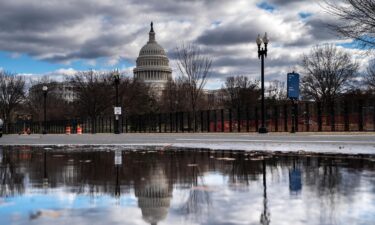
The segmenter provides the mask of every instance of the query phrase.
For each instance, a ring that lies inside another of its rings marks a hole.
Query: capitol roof
[[[149,40],[146,45],[143,46],[140,51],[139,56],[143,56],[148,55],[146,56],[155,55],[161,55],[166,56],[165,49],[164,51],[163,47],[158,44],[155,39],[155,33],[153,28],[153,24],[151,21],[151,29],[149,33]]]

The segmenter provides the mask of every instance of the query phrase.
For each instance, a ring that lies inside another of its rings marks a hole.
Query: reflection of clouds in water
[[[228,177],[224,176],[217,176],[217,173],[213,174],[207,173],[207,179],[203,176],[202,180],[207,180],[207,183],[212,184],[205,188],[196,188],[181,190],[174,190],[173,198],[171,206],[171,213],[168,219],[178,219],[184,215],[189,220],[184,224],[255,224],[259,224],[259,217],[263,209],[263,189],[262,182],[253,182],[249,192],[239,191],[228,185]],[[196,211],[190,211],[190,215],[186,215],[187,211],[180,207],[186,205],[187,200],[192,194],[197,196],[195,206],[201,207]],[[207,198],[201,198],[206,196],[206,194],[209,194],[209,202],[207,202]],[[199,191],[194,194],[193,190]],[[210,207],[206,207],[208,203]],[[198,213],[200,209],[202,213]],[[171,221],[167,220],[168,224]]]
[[[85,225],[102,224],[106,224],[121,225],[125,224],[130,225],[144,225],[145,223],[142,219],[141,213],[137,207],[110,207],[108,208],[78,209],[74,209],[55,211],[44,211],[48,214],[42,215],[34,220],[33,220],[31,224],[48,225],[55,224],[53,225],[74,224]],[[29,224],[31,221],[19,221],[19,224]],[[53,215],[57,215],[58,212],[59,217],[53,217]]]
[[[40,170],[41,155],[33,155],[34,160],[23,159],[22,168],[11,163],[18,162],[8,154],[4,159],[16,169],[11,175],[14,179],[20,172],[24,175],[23,182],[26,189],[21,195],[5,198],[14,205],[0,205],[2,209],[6,208],[5,217],[11,217],[17,213],[22,216],[20,224],[27,223],[29,212],[36,213],[45,210],[57,210],[61,216],[57,218],[47,216],[34,219],[40,224],[78,224],[95,224],[99,221],[114,224],[144,224],[148,223],[177,224],[259,224],[261,215],[264,209],[264,198],[262,176],[262,161],[227,161],[210,159],[209,155],[195,154],[172,154],[164,151],[164,155],[152,154],[128,153],[123,159],[125,163],[119,168],[121,193],[118,205],[113,195],[116,173],[113,163],[113,154],[103,153],[87,154],[77,153],[71,154],[67,157],[51,157],[48,166],[51,182],[47,193],[37,183],[43,180]],[[365,224],[375,220],[372,214],[375,210],[373,165],[350,161],[346,162],[346,166],[336,167],[335,162],[325,158],[302,158],[298,165],[301,170],[301,188],[298,195],[290,196],[290,171],[293,166],[288,158],[267,158],[267,208],[272,217],[271,224],[327,224],[360,223]],[[93,163],[79,163],[80,159],[89,160]],[[189,163],[193,163],[197,166],[186,168]],[[25,220],[22,214],[28,214]],[[16,212],[20,207],[23,211]],[[0,214],[5,212],[0,209]]]

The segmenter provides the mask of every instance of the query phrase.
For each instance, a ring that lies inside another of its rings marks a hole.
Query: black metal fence
[[[375,131],[375,100],[359,100],[357,101],[342,101],[329,105],[313,102],[299,102],[296,108],[296,120],[293,120],[294,116],[293,106],[290,102],[282,104],[272,105],[266,106],[266,126],[270,132],[290,132],[292,128],[292,122],[295,121],[295,130],[299,132],[340,131]],[[256,132],[261,124],[261,111],[259,106],[244,108],[228,109],[205,110],[194,112],[151,113],[140,115],[126,115],[119,118],[119,129],[121,133],[132,133],[134,132],[145,133],[200,132]],[[113,133],[115,120],[114,116],[100,116],[96,118],[90,118],[54,121],[47,121],[46,128],[48,133],[66,133],[68,126],[72,134],[77,133],[77,128],[81,128],[83,133]],[[21,133],[29,129],[31,133],[42,133],[44,122],[28,122],[24,121],[10,124],[3,130],[9,133]]]

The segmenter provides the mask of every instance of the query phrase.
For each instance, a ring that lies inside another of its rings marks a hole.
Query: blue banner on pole
[[[294,169],[290,171],[289,172],[289,188],[291,192],[298,193],[302,188],[301,172],[302,171],[298,169]]]
[[[299,96],[299,75],[300,74],[292,72],[294,73],[288,73],[287,76],[287,96],[289,99],[298,100]]]

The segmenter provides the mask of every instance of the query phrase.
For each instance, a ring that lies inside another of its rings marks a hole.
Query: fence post
[[[119,123],[121,127],[120,128],[120,132],[123,133],[124,133],[123,129],[124,123],[124,117],[125,116],[121,115],[119,117]],[[121,124],[120,122],[121,120]]]
[[[330,110],[331,126],[331,131],[335,131],[336,130],[335,127],[335,109],[334,105],[335,103],[333,99],[331,102],[330,100]]]
[[[141,115],[138,115],[137,118],[137,125],[138,123],[137,128],[139,129],[137,129],[140,134],[142,130],[141,117]]]
[[[178,115],[180,113],[176,112],[175,113],[175,132],[178,133],[179,131]]]
[[[94,130],[95,128],[95,133],[100,133],[100,118],[99,117],[95,117],[95,126]],[[69,124],[69,121],[68,122]]]
[[[207,110],[207,131],[210,132],[210,110]]]
[[[173,131],[172,124],[172,114],[170,111],[169,115],[169,119],[170,129],[170,133],[174,132]]]
[[[143,120],[145,125],[144,127],[144,131],[145,133],[152,132],[152,114],[150,113],[149,113],[145,114],[145,116],[144,120]]]
[[[249,132],[250,125],[249,124],[249,108],[250,107],[246,106],[246,132]]]
[[[115,128],[113,127],[116,125],[113,124],[113,126],[112,125],[112,123],[116,122],[114,121],[118,122],[117,121],[115,118],[111,119],[113,118],[108,118],[110,119],[109,122],[109,130],[110,128],[109,133],[114,133],[114,131],[112,131],[112,127]],[[115,117],[114,115],[113,117]]]
[[[200,111],[200,122],[201,128],[201,132],[203,132],[203,124],[204,126],[203,119],[203,111]]]
[[[190,112],[187,112],[188,127],[188,132],[191,132],[191,120],[190,115],[191,117]]]
[[[164,125],[164,133],[167,133],[167,122],[166,117],[167,119],[167,114],[165,113],[162,114],[162,118]]]
[[[159,113],[158,116],[158,130],[160,134],[162,132],[161,123],[161,113]]]
[[[154,131],[154,115],[153,113],[149,113],[147,116],[148,120],[147,118],[147,122],[148,132],[151,133]]]
[[[238,107],[237,110],[237,132],[241,132],[241,118],[240,107]]]
[[[131,121],[132,119],[131,123],[133,126],[131,127],[135,127],[133,129],[134,132],[138,132],[138,115],[133,115]]]
[[[98,118],[95,117],[95,118],[96,128],[95,133],[100,133],[101,132],[101,128],[100,123],[101,125],[100,120],[101,120],[100,117],[96,117]]]
[[[91,123],[92,127],[92,133],[94,133],[94,134],[98,132],[96,131],[98,131],[100,127],[97,126],[99,126],[99,122],[98,119],[100,119],[94,116],[95,117],[91,119],[92,121],[92,125]]]
[[[149,114],[143,114],[142,117],[141,121],[142,125],[143,133],[147,133],[149,128]]]
[[[221,109],[221,131],[224,132],[225,131],[224,126],[224,109]]]
[[[310,130],[310,115],[309,104],[307,101],[305,104],[305,115],[306,131],[309,132]]]
[[[102,119],[102,125],[101,130],[102,128],[101,133],[104,133],[105,131],[105,126],[106,128],[105,124],[106,126],[106,121],[104,117],[100,118]]]
[[[180,119],[180,126],[181,132],[184,132],[184,112],[180,112],[180,116],[181,114]]]
[[[349,123],[349,109],[348,102],[346,99],[344,102],[344,129],[345,131],[349,131],[350,130]]]
[[[295,116],[294,114],[295,118],[295,122],[294,120],[295,124],[295,131],[298,132],[299,124],[299,106],[298,101],[296,102],[294,108],[295,106]]]
[[[358,105],[358,127],[359,131],[363,131],[364,130],[363,119],[363,100],[361,100],[363,99],[359,100]]]
[[[258,107],[255,107],[255,123],[256,133],[259,129],[259,125],[258,116]]]
[[[128,123],[129,125],[128,116],[126,115],[124,116],[125,120],[125,132],[128,133]]]
[[[217,110],[214,110],[214,132],[217,132]]]
[[[275,132],[278,132],[278,113],[279,115],[278,111],[278,107],[276,104],[274,107],[274,118]]]
[[[322,115],[321,106],[321,102],[317,102],[316,104],[317,108],[317,115],[318,119],[317,117],[318,127],[318,131],[322,131]]]
[[[285,102],[284,107],[284,114],[283,112],[284,116],[284,132],[288,132],[288,106]]]
[[[232,132],[232,110],[230,107],[229,112],[229,132]]]
[[[197,132],[198,130],[197,115],[196,117],[197,112],[195,111],[193,111],[194,126],[194,132]]]

